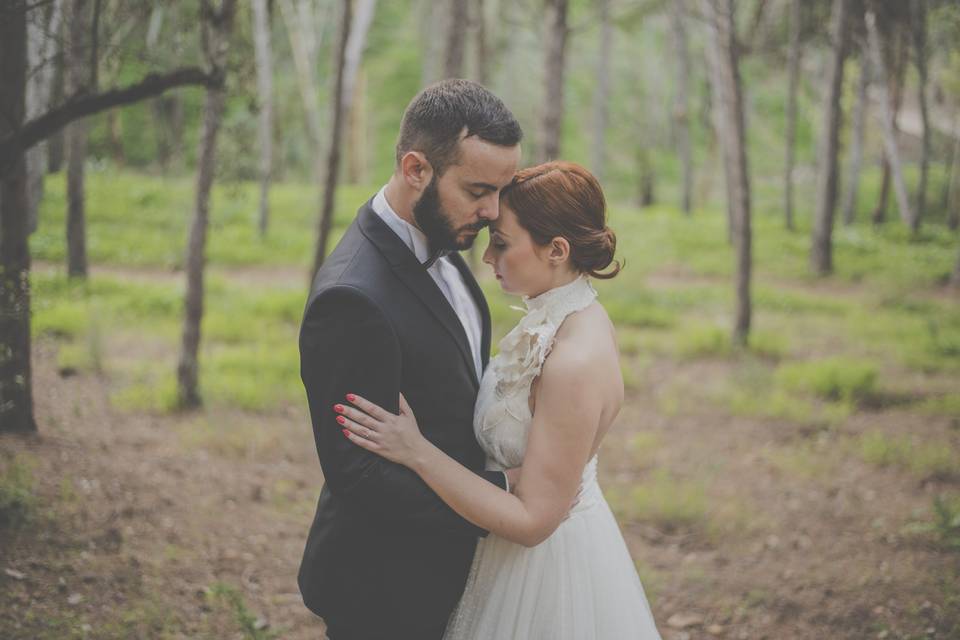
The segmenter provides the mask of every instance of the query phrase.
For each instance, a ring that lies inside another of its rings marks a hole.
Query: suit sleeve
[[[301,377],[305,387],[321,466],[329,489],[346,507],[371,520],[417,529],[446,530],[474,536],[485,536],[487,532],[462,518],[451,509],[411,470],[358,447],[342,435],[342,428],[336,421],[333,405],[344,400],[347,392],[357,393],[395,414],[399,413],[401,359],[399,342],[392,327],[378,307],[362,292],[350,286],[337,286],[325,291],[312,300],[305,314],[300,334]],[[503,473],[473,469],[500,488],[505,488],[506,479]]]

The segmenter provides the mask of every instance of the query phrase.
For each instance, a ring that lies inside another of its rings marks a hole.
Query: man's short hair
[[[411,151],[420,151],[425,155],[438,177],[443,175],[447,168],[459,162],[459,140],[475,135],[483,140],[500,146],[511,147],[519,144],[523,134],[518,122],[501,100],[481,85],[473,81],[461,79],[449,79],[432,84],[417,94],[408,106],[404,114],[396,147],[396,162],[399,167],[402,156]]]

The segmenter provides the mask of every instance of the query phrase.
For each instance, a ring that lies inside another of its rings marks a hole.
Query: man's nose
[[[478,214],[482,219],[493,221],[497,219],[499,215],[499,195],[495,193],[491,195],[491,200],[482,206]]]

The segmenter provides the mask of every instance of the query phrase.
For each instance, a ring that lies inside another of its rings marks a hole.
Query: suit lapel
[[[396,274],[427,308],[454,340],[471,374],[475,387],[479,387],[473,358],[465,331],[454,310],[433,279],[413,253],[406,245],[373,210],[371,200],[358,212],[358,223],[361,230],[368,239],[375,244],[390,264]]]

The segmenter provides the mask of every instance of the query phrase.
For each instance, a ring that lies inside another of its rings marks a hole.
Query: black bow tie
[[[448,249],[438,249],[433,251],[427,261],[423,263],[424,269],[428,269],[440,258],[449,255],[452,251]]]

